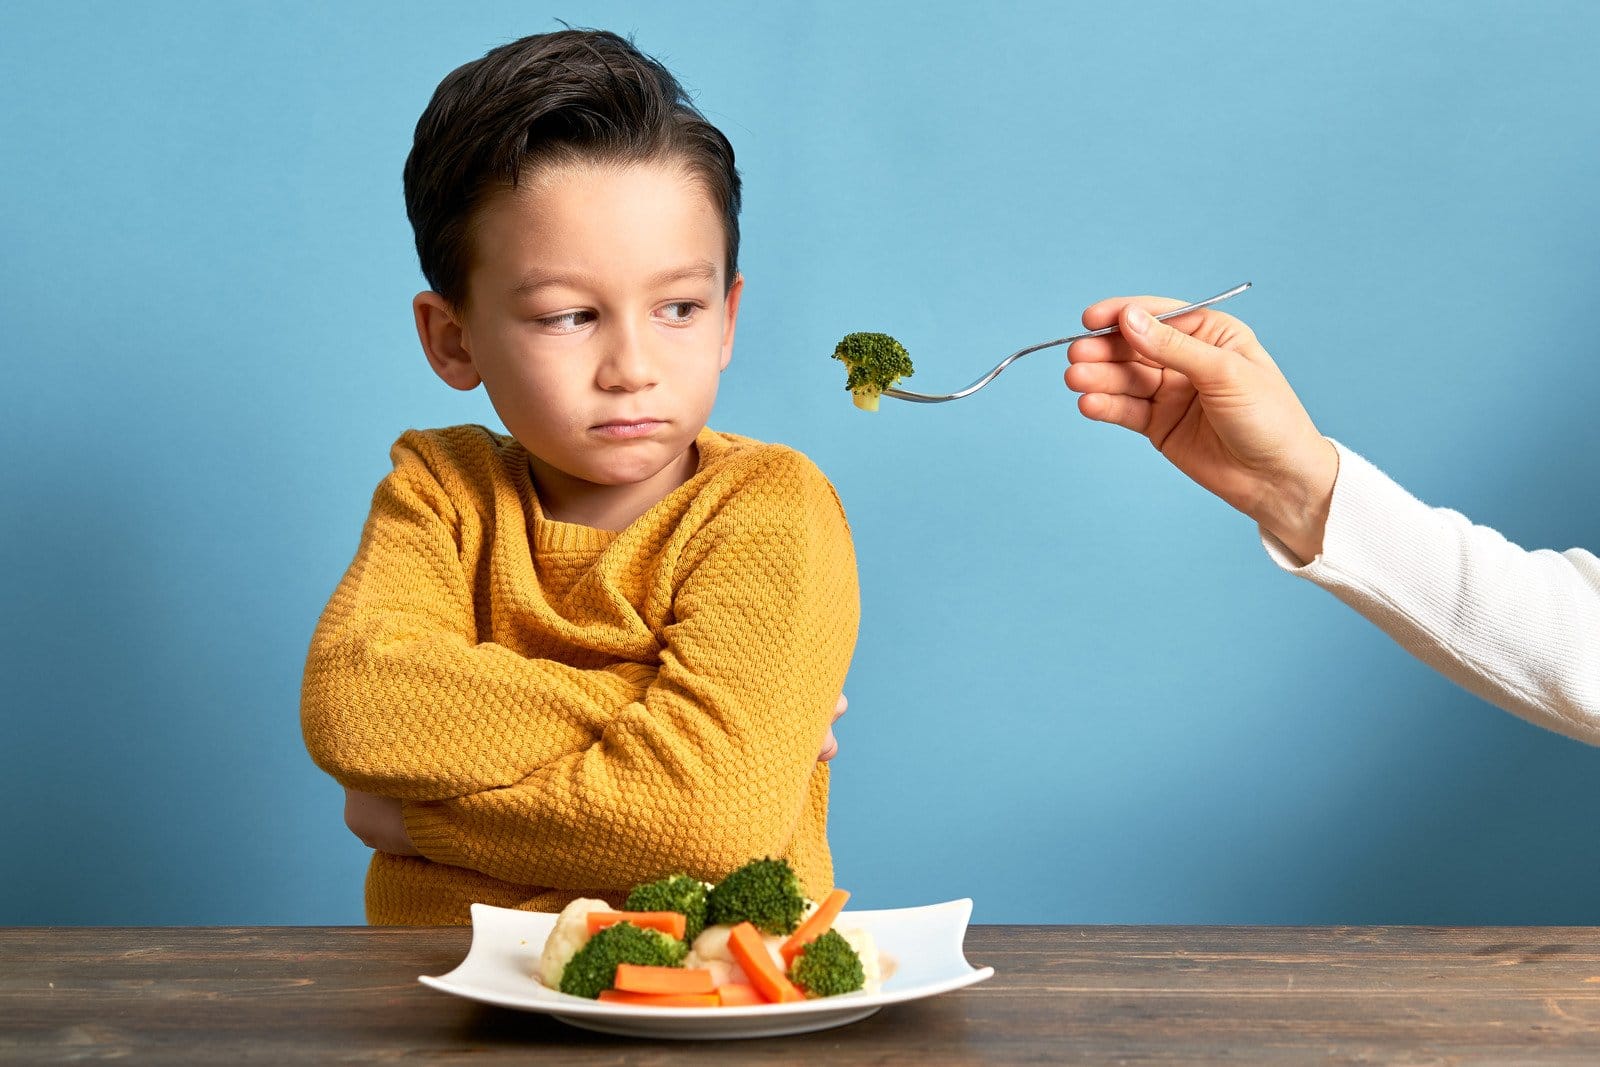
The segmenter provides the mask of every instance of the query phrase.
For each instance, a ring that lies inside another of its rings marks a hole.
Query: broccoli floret
[[[790,968],[788,977],[810,997],[825,997],[863,990],[865,983],[865,972],[860,956],[838,931],[830,929],[806,945],[795,958]]]
[[[705,926],[707,913],[707,889],[700,880],[681,874],[677,874],[657,881],[636,886],[627,897],[624,907],[626,911],[671,911],[683,914],[686,919],[685,941],[693,942]]]
[[[797,927],[805,911],[805,897],[798,878],[785,859],[757,859],[732,872],[711,890],[708,896],[708,918],[712,924],[733,925],[747,920],[767,935],[791,934]]]
[[[882,391],[891,387],[899,380],[913,375],[913,365],[907,350],[894,337],[881,333],[862,332],[847,334],[836,347],[832,357],[845,363],[848,368],[847,387],[852,393],[855,406],[873,412],[879,409],[879,398]]]
[[[659,931],[643,929],[628,922],[620,922],[596,932],[567,964],[560,979],[560,992],[597,1000],[600,992],[613,986],[617,967],[621,963],[660,966],[682,966],[688,951],[686,943]]]

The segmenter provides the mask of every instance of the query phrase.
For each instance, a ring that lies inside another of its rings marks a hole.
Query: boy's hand
[[[836,722],[847,710],[848,704],[846,696],[841,693],[836,705],[829,728],[818,757],[818,762],[826,762],[835,757],[840,749],[832,727],[832,722]]]
[[[1288,382],[1245,324],[1226,314],[1206,308],[1163,323],[1152,315],[1183,305],[1180,301],[1154,297],[1119,297],[1096,303],[1083,313],[1083,323],[1092,330],[1119,324],[1121,333],[1077,341],[1070,346],[1066,385],[1081,394],[1077,406],[1086,417],[1123,426],[1143,435],[1180,471],[1273,533],[1304,562],[1319,555],[1338,466],[1337,450],[1320,435]]]
[[[420,856],[411,841],[406,830],[400,800],[346,788],[345,819],[347,827],[370,848],[382,852],[405,856]]]

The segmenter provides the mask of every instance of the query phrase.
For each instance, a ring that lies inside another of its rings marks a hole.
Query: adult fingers
[[[1067,347],[1067,361],[1074,363],[1088,362],[1139,361],[1148,362],[1119,331],[1099,337],[1081,338]],[[1095,328],[1115,328],[1119,323],[1117,316],[1123,307],[1134,306],[1141,307],[1155,315],[1183,305],[1174,299],[1157,297],[1136,297],[1132,298],[1115,298],[1101,303],[1084,314],[1087,321],[1092,316],[1097,320],[1110,316],[1108,326]],[[1201,333],[1206,330],[1208,311],[1201,309],[1166,320],[1169,324],[1185,333]],[[1236,322],[1224,316],[1215,315],[1218,320],[1226,319],[1230,325]]]
[[[1249,361],[1258,363],[1270,361],[1249,326],[1240,320],[1215,308],[1202,308],[1163,320],[1170,328],[1195,337],[1212,346],[1241,354]],[[1154,317],[1185,305],[1174,298],[1142,296],[1112,298],[1091,306],[1084,314],[1084,322],[1095,330],[1122,325],[1129,308],[1140,308]],[[1121,330],[1104,338],[1088,338],[1073,343],[1068,349],[1068,359],[1074,362],[1087,361],[1128,360],[1142,358],[1140,351],[1123,347],[1128,339]]]
[[[1163,372],[1158,368],[1142,362],[1119,362],[1097,363],[1076,363],[1067,369],[1064,376],[1065,384],[1075,392],[1128,395],[1145,399],[1152,397],[1160,386]]]
[[[1183,374],[1204,394],[1228,383],[1233,377],[1243,356],[1213,346],[1154,318],[1143,307],[1128,305],[1121,311],[1119,321],[1123,336],[1131,347],[1143,357],[1163,367],[1169,367]]]
[[[1144,295],[1107,298],[1088,307],[1082,314],[1083,325],[1090,330],[1097,330],[1116,325],[1123,309],[1131,304],[1141,307],[1153,314],[1160,314],[1183,306],[1189,302],[1165,297]]]
[[[1087,393],[1079,397],[1078,406],[1081,413],[1092,420],[1115,424],[1144,435],[1149,427],[1152,409],[1151,401],[1131,396],[1100,393]]]
[[[1069,363],[1104,362],[1136,358],[1134,354],[1118,334],[1102,337],[1088,338],[1075,341],[1066,349]]]
[[[1142,356],[1119,334],[1087,339],[1075,342],[1067,348],[1068,362],[1072,364],[1100,362],[1136,362],[1159,369],[1158,365]]]

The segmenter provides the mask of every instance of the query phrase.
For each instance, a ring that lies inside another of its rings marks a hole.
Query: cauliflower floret
[[[605,900],[589,898],[577,898],[567,905],[559,915],[547,939],[541,956],[537,977],[549,989],[559,989],[563,972],[572,958],[589,940],[587,917],[590,912],[614,910]]]
[[[732,927],[728,925],[707,926],[693,943],[685,963],[685,967],[706,969],[712,972],[714,984],[719,986],[731,982],[749,984],[749,978],[734,958],[728,946],[729,937]],[[763,935],[762,941],[781,972],[785,968],[780,949],[786,937]]]
[[[869,994],[880,993],[883,982],[891,978],[896,968],[896,961],[891,957],[879,952],[872,934],[862,929],[834,928],[853,948],[861,959],[865,980],[863,991]]]

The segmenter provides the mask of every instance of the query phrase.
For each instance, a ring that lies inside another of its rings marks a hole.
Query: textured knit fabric
[[[1385,631],[1412,654],[1472,692],[1536,724],[1590,743],[1600,743],[1600,559],[1584,549],[1527,551],[1455,512],[1421,503],[1366,460],[1335,442],[1341,458],[1321,555],[1302,567],[1277,539],[1262,531],[1263,544],[1279,566],[1326,588]]]
[[[312,759],[344,786],[402,800],[407,829],[422,859],[375,853],[367,878],[367,914],[373,924],[466,923],[471,902],[553,911],[580,894],[619,901],[629,886],[676,871],[713,881],[755,856],[787,857],[813,898],[830,891],[834,877],[825,836],[829,769],[816,761],[858,634],[859,602],[853,547],[838,496],[814,464],[792,449],[704,429],[697,439],[698,472],[620,533],[549,520],[540,511],[526,452],[514,439],[472,425],[404,434],[390,452],[395,470],[378,486],[355,560],[330,600],[312,638],[302,694],[302,727]]]

